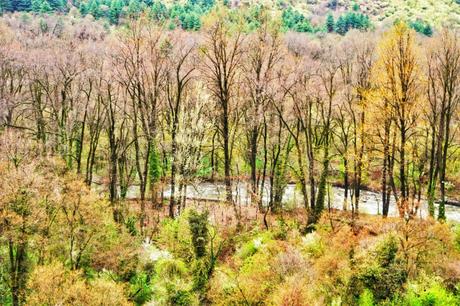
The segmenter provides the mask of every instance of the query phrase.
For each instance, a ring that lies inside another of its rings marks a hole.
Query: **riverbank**
[[[460,278],[459,240],[454,227],[428,220],[411,220],[407,222],[398,218],[382,218],[361,214],[358,219],[352,219],[349,213],[331,210],[325,212],[313,233],[303,233],[302,216],[300,211],[272,216],[268,229],[253,220],[242,220],[242,226],[237,230],[232,225],[215,220],[212,211],[208,211],[212,243],[207,244],[206,254],[218,254],[210,276],[206,281],[199,296],[188,295],[190,305],[200,298],[213,305],[284,305],[288,306],[315,305],[375,305],[379,303],[397,305],[422,305],[429,300],[434,305],[458,305],[460,295],[455,286]],[[194,284],[195,262],[192,251],[186,246],[191,234],[186,230],[191,210],[186,210],[177,220],[170,220],[160,225],[158,238],[152,243],[158,251],[169,255],[168,264],[189,267],[181,272],[181,279],[187,284]],[[170,275],[165,278],[166,283],[175,277]],[[192,207],[204,213],[206,208]],[[154,265],[163,265],[164,261],[160,259]]]

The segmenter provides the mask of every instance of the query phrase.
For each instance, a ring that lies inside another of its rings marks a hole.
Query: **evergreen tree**
[[[294,30],[298,32],[312,32],[312,27],[309,20],[302,14],[299,12],[294,10],[290,7],[282,12],[282,24],[284,29],[289,29]]]
[[[359,12],[360,7],[358,3],[354,2],[353,6],[352,7],[353,11],[357,12],[358,10]]]
[[[431,37],[433,33],[432,27],[428,24],[424,27],[423,32],[423,34],[427,36]]]
[[[90,14],[97,19],[98,17],[99,19],[102,15],[102,13],[100,9],[100,6],[97,0],[91,0],[85,5],[87,6],[86,10],[87,14]]]
[[[142,4],[137,0],[130,0],[128,7],[128,15],[132,17],[137,17],[143,9]]]
[[[196,13],[190,12],[192,13],[184,13],[178,17],[181,23],[181,27],[185,30],[198,30],[201,26],[201,22],[199,17]]]
[[[11,1],[9,0],[0,0],[0,14],[4,13],[5,12],[9,12],[13,11],[13,7]]]
[[[50,5],[47,0],[42,0],[40,6],[40,13],[48,13],[52,11],[52,9]]]
[[[154,1],[151,7],[150,13],[150,17],[154,20],[158,21],[162,21],[168,18],[168,11],[165,5],[160,1]]]
[[[326,21],[326,26],[327,30],[329,33],[333,32],[335,28],[335,24],[334,17],[333,18],[332,14],[328,14]]]
[[[38,13],[47,13],[52,11],[52,9],[50,5],[47,0],[32,0],[31,4],[31,8],[33,12]]]
[[[47,0],[50,6],[53,11],[58,11],[56,10],[65,11],[66,9],[66,1],[64,0]]]
[[[123,2],[120,0],[112,0],[112,2],[111,2],[108,14],[109,20],[112,24],[118,24],[120,16],[122,12],[123,8]]]
[[[345,35],[348,30],[347,23],[344,17],[342,16],[340,16],[337,21],[336,26],[336,32],[341,35]]]
[[[12,11],[30,11],[31,9],[31,0],[7,0],[5,1],[10,1],[11,5]]]
[[[309,21],[309,20],[306,19],[299,23],[298,23],[294,29],[298,32],[312,32],[313,30],[313,29]]]
[[[41,4],[41,0],[32,0],[31,5],[32,11],[37,13],[40,12]]]

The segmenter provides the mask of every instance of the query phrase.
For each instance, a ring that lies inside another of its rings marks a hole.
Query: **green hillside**
[[[351,26],[345,26],[345,32],[350,28],[367,29],[371,24],[377,27],[388,25],[399,19],[405,20],[410,23],[416,23],[415,28],[423,26],[429,25],[436,28],[445,25],[457,27],[460,23],[460,3],[455,0],[408,0],[303,0],[265,0],[261,1],[251,0],[225,0],[221,1],[209,0],[183,0],[179,1],[169,0],[76,0],[72,1],[56,0],[0,0],[0,13],[7,13],[19,11],[40,14],[58,13],[63,14],[71,12],[83,15],[91,15],[97,19],[105,19],[111,24],[118,24],[131,17],[146,13],[154,19],[165,24],[170,28],[180,27],[186,30],[196,30],[201,29],[203,18],[218,5],[225,5],[244,15],[249,24],[253,23],[263,9],[280,18],[288,14],[295,23],[290,26],[285,26],[286,30],[305,32],[315,32],[324,31],[327,27],[327,17],[332,18],[337,21],[341,18],[361,19],[361,21],[351,20]],[[360,16],[344,16],[353,12]],[[365,18],[370,19],[362,24]]]
[[[338,15],[346,11],[353,10],[354,6],[359,6],[359,10],[368,15],[375,22],[381,22],[386,23],[394,21],[396,19],[406,19],[412,21],[419,19],[424,20],[434,25],[439,26],[445,24],[460,24],[460,1],[450,0],[356,0],[306,0],[302,1],[298,0],[291,1],[283,0],[267,0],[263,1],[249,0],[238,1],[238,6],[253,6],[258,4],[262,4],[277,10],[289,7],[290,6],[312,19],[323,17],[330,13]]]

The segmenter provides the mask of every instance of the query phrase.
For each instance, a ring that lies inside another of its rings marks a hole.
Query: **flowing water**
[[[214,201],[225,200],[225,185],[221,183],[202,182],[195,185],[187,185],[186,198],[207,200]],[[365,213],[375,215],[381,214],[382,210],[381,194],[370,191],[361,191],[359,207],[360,213]],[[298,207],[303,205],[303,197],[300,191],[295,184],[288,184],[283,195],[282,204],[287,207]],[[233,185],[233,197],[240,205],[249,205],[251,202],[249,190],[250,190],[250,185],[246,183],[239,183]],[[331,207],[342,210],[344,202],[344,189],[340,187],[332,187],[329,193],[329,200],[326,197],[326,206],[329,201]],[[460,222],[460,207],[450,205],[446,205],[446,216],[448,221]],[[394,198],[390,201],[389,216],[398,216],[398,213]],[[127,198],[136,198],[138,195],[138,186],[131,186],[128,192]],[[427,217],[428,211],[426,202],[423,202],[418,214],[423,218]],[[265,186],[263,203],[268,203],[268,186]],[[169,187],[164,192],[164,197],[169,198],[170,194]],[[436,203],[436,213],[438,206]]]

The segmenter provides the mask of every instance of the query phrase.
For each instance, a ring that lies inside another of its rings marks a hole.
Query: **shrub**
[[[107,280],[102,278],[97,278],[90,283],[86,282],[81,271],[72,271],[68,270],[60,263],[54,263],[49,265],[36,267],[32,273],[28,285],[30,292],[26,305],[129,305],[123,291],[123,287],[111,280]]]
[[[195,261],[193,267],[193,290],[202,293],[202,294],[206,292],[206,286],[208,281],[209,275],[208,276],[209,270],[208,264],[205,259],[200,258]]]
[[[190,262],[194,257],[194,248],[193,248],[191,235],[187,220],[189,211],[185,210],[179,218],[173,220],[169,219],[163,221],[160,227],[160,231],[157,237],[157,244],[161,246],[164,249],[166,249],[173,254],[175,258],[181,258],[186,262]]]
[[[152,291],[151,287],[150,278],[146,273],[142,273],[137,274],[131,279],[130,284],[130,299],[134,301],[136,304],[141,305],[151,300],[152,295]]]
[[[245,259],[254,255],[261,246],[262,244],[262,240],[261,238],[257,238],[255,239],[250,241],[244,244],[240,249],[238,253],[239,253],[239,257],[244,260]]]
[[[395,236],[390,235],[376,246],[374,250],[369,253],[365,254],[365,260],[358,264],[357,270],[350,281],[349,290],[357,297],[366,290],[370,291],[377,302],[390,299],[395,295],[402,290],[403,285],[406,281],[407,275],[404,265],[397,259],[398,244]]]
[[[304,280],[297,277],[294,277],[287,282],[288,283],[283,283],[273,295],[272,297],[273,305],[288,306],[297,306],[310,305],[311,299],[308,294],[308,284],[306,284]]]
[[[459,305],[460,299],[453,294],[447,291],[443,286],[441,282],[442,280],[438,278],[429,278],[425,276],[415,283],[409,284],[407,293],[404,299],[403,304],[411,306],[427,305],[434,306],[450,306]]]
[[[433,30],[430,24],[429,24],[425,21],[418,19],[417,19],[409,24],[411,28],[412,28],[417,32],[425,35],[426,36],[432,36],[433,32]]]
[[[208,241],[208,213],[206,212],[200,214],[193,209],[189,214],[188,219],[191,235],[192,245],[193,245],[196,258],[200,258],[206,255],[206,249]]]
[[[321,237],[315,232],[307,234],[305,237],[302,238],[303,248],[306,252],[314,257],[318,257],[322,255],[324,252],[324,246],[321,240]]]
[[[292,248],[288,248],[286,251],[278,254],[275,259],[275,263],[274,267],[277,272],[281,277],[285,277],[290,276],[300,271],[305,270],[306,266],[306,263],[301,253],[296,249]]]
[[[286,240],[288,234],[289,228],[285,221],[281,218],[277,220],[277,225],[273,233],[273,238],[279,240]]]
[[[365,289],[360,295],[358,301],[358,305],[361,306],[373,306],[374,304],[374,299],[373,295],[371,291],[367,289]]]
[[[182,260],[178,259],[163,259],[159,260],[155,267],[156,275],[162,278],[167,278],[171,279],[177,277],[181,278],[186,276],[188,272],[186,265]]]

